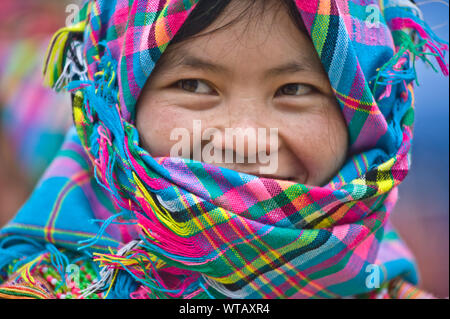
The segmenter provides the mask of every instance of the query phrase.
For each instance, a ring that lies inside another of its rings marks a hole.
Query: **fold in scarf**
[[[77,136],[72,131],[65,145],[30,200],[2,233],[0,267],[8,265],[21,256],[35,257],[50,250],[43,242],[74,251],[78,249],[100,264],[99,280],[85,290],[85,296],[92,292],[106,291],[117,297],[120,289],[129,297],[189,298],[335,298],[364,294],[400,278],[413,284],[417,283],[417,271],[411,254],[389,225],[389,216],[397,199],[397,186],[403,181],[409,170],[414,117],[413,82],[416,78],[414,63],[418,58],[428,63],[434,57],[444,73],[448,74],[442,52],[447,48],[420,18],[420,11],[409,1],[391,1],[295,0],[297,7],[329,78],[347,124],[350,140],[349,160],[327,185],[320,187],[257,177],[191,160],[165,157],[155,158],[139,146],[139,136],[134,123],[136,102],[157,61],[196,5],[197,1],[167,0],[87,1],[80,15],[79,23],[58,32],[52,41],[45,67],[46,83],[58,89],[65,87],[74,94],[73,113]],[[368,5],[381,15],[377,28],[367,23]],[[20,261],[14,270],[22,269],[25,261]]]

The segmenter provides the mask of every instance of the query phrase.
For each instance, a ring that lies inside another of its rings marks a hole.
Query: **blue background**
[[[416,87],[416,115],[411,170],[404,182],[399,188],[399,201],[392,215],[393,222],[400,234],[416,256],[421,277],[420,286],[434,293],[440,297],[448,297],[449,289],[449,78],[437,73],[422,63],[417,63],[418,80],[420,85]],[[448,1],[416,1],[424,14],[424,18],[439,37],[448,42],[449,36],[448,13]]]

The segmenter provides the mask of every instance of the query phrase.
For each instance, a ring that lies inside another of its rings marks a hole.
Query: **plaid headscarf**
[[[409,168],[414,112],[413,82],[416,76],[414,66],[417,57],[429,63],[428,56],[435,56],[444,73],[448,73],[442,52],[445,47],[421,19],[419,10],[411,2],[399,0],[371,1],[316,0],[295,2],[329,78],[347,124],[350,138],[349,158],[339,173],[325,186],[319,187],[257,177],[187,159],[155,158],[139,145],[139,135],[134,124],[136,102],[156,63],[196,5],[197,1],[167,0],[98,0],[87,2],[76,25],[62,30],[54,37],[45,68],[47,84],[60,88],[66,84],[74,95],[73,114],[78,137],[71,135],[60,158],[56,160],[30,201],[2,234],[28,235],[65,248],[84,247],[103,268],[98,281],[86,291],[120,288],[126,276],[137,284],[129,291],[131,297],[330,298],[363,294],[396,278],[400,277],[414,284],[417,280],[415,266],[410,253],[389,225],[388,219],[397,199],[397,186],[404,180]],[[37,223],[29,215],[38,202],[42,209]],[[106,221],[102,226],[87,225],[88,216]],[[378,13],[379,21],[368,22],[368,8]],[[110,245],[118,249],[105,251]],[[44,206],[41,196],[48,199]],[[27,251],[23,242],[20,249]]]

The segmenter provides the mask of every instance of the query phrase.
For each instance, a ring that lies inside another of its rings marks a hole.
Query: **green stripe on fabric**
[[[311,37],[318,53],[319,57],[321,57],[323,48],[326,41],[326,39],[330,22],[330,16],[326,15],[322,15],[318,14],[315,19],[314,24],[312,27],[311,33]]]

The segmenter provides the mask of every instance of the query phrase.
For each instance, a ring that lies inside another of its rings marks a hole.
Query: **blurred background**
[[[79,3],[74,0],[1,0],[0,23],[0,227],[10,220],[27,198],[41,175],[55,155],[71,122],[70,99],[66,93],[56,94],[41,85],[42,79],[41,71],[46,48],[52,34],[66,23],[67,18],[71,13],[66,6]],[[416,89],[416,119],[411,172],[399,189],[400,199],[392,215],[393,223],[416,257],[421,276],[420,287],[429,291],[440,297],[449,297],[449,80],[421,63],[417,63],[419,85]],[[448,1],[416,1],[423,11],[425,19],[438,35],[447,42],[449,37],[448,10]]]
[[[421,277],[420,286],[432,292],[441,297],[449,297],[449,78],[437,73],[422,63],[417,63],[417,69],[419,85],[415,89],[416,102],[415,106],[416,112],[411,171],[399,188],[399,201],[392,215],[392,221],[397,230],[416,256]],[[432,1],[418,0],[416,2],[423,12],[425,20],[439,37],[448,42],[449,38],[449,14],[448,1]]]
[[[71,121],[70,99],[68,94],[56,94],[51,90],[42,86],[42,68],[47,47],[54,32],[64,25],[69,14],[66,10],[67,5],[75,1],[55,0],[1,0],[0,21],[0,225],[5,224],[25,201],[33,187],[58,150]]]

